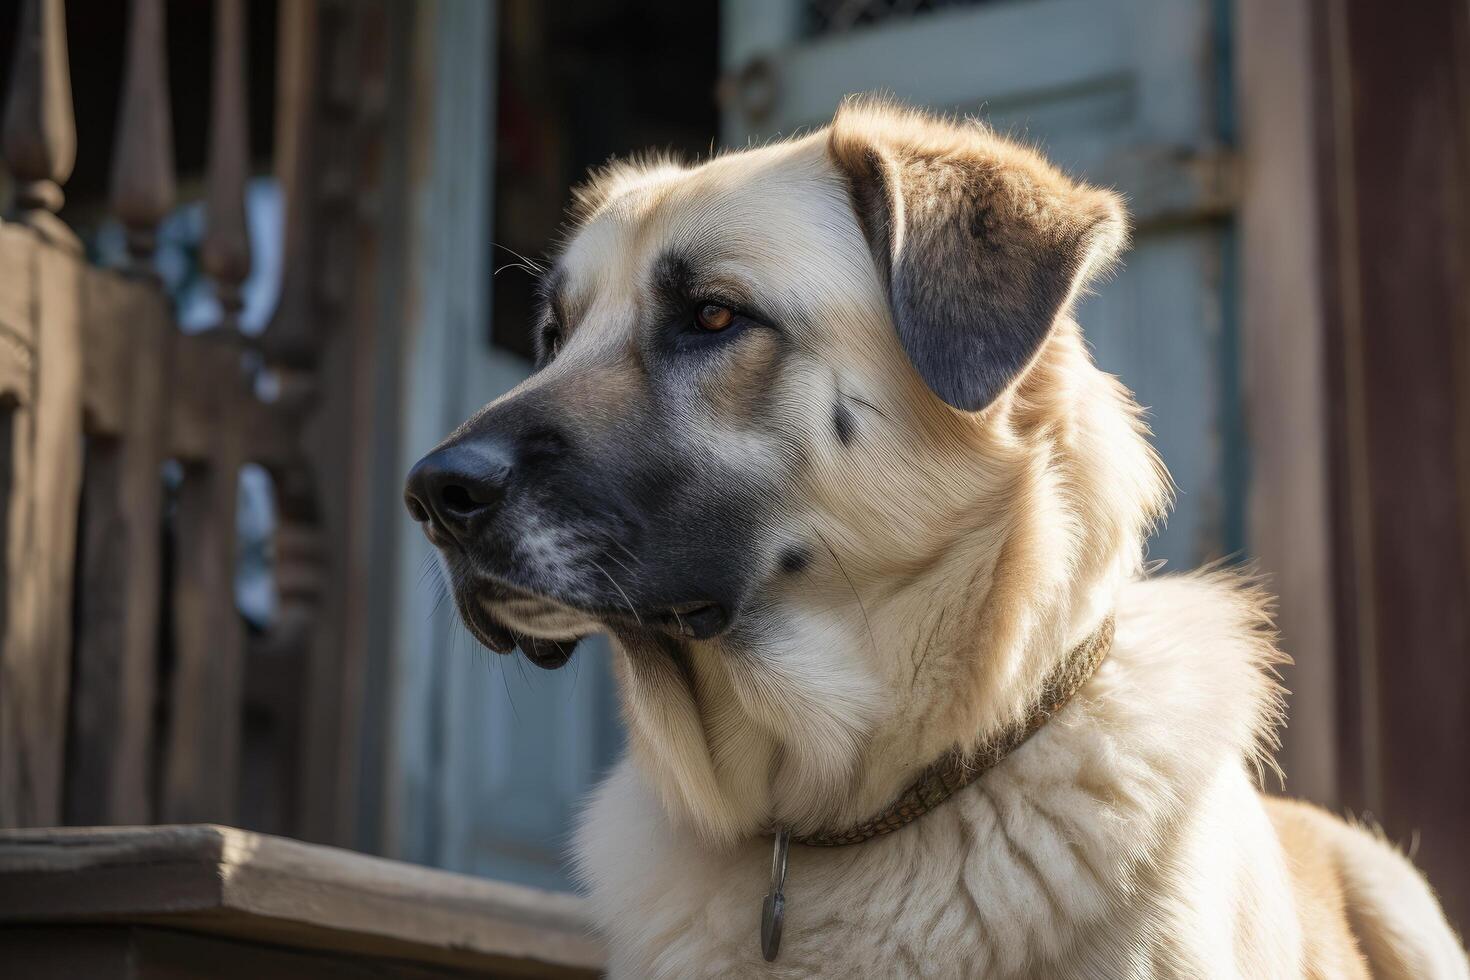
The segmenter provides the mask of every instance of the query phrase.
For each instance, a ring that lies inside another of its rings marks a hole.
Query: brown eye
[[[701,329],[711,332],[719,332],[730,326],[734,318],[734,313],[728,308],[715,304],[704,304],[699,309],[696,315],[697,324]]]

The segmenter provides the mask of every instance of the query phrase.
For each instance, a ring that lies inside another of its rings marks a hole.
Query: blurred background
[[[528,373],[534,260],[553,250],[571,185],[608,157],[655,147],[693,158],[823,124],[845,93],[874,91],[987,120],[1079,176],[1127,195],[1136,233],[1124,266],[1078,313],[1100,363],[1138,393],[1180,494],[1149,555],[1174,571],[1214,561],[1254,564],[1278,594],[1292,715],[1280,755],[1288,791],[1378,822],[1426,868],[1457,924],[1470,923],[1470,333],[1470,13],[1451,0],[757,0],[537,3],[532,0],[23,0],[0,5],[0,103],[5,106],[0,237],[0,546],[0,826],[217,821],[553,889],[570,888],[563,845],[577,801],[620,751],[619,719],[601,640],[556,674],[478,649],[441,600],[427,544],[401,508],[401,475],[462,418]]]

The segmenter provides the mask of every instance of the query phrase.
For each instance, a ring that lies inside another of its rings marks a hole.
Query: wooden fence
[[[331,522],[310,433],[333,394],[323,386],[322,343],[305,316],[280,319],[258,337],[243,336],[237,326],[251,255],[244,205],[248,175],[245,0],[216,3],[202,263],[222,310],[214,328],[188,336],[175,327],[170,301],[152,273],[157,226],[176,203],[163,0],[132,0],[111,174],[110,211],[126,226],[129,266],[115,271],[89,263],[75,233],[58,217],[76,150],[63,0],[24,0],[3,118],[3,152],[14,196],[0,230],[0,667],[0,827],[241,820],[242,726],[246,710],[266,718],[273,731],[267,795],[289,814],[265,829],[331,839],[332,815],[311,824],[309,795],[338,787],[347,687],[324,586],[340,563],[323,530]],[[269,630],[248,634],[234,599],[238,473],[246,462],[266,467],[277,487],[274,568],[280,604]],[[303,162],[290,129],[318,122],[317,3],[280,5],[293,49],[277,52],[289,87],[277,103],[294,109],[277,144],[287,184]],[[287,221],[287,254],[300,245],[300,221]]]

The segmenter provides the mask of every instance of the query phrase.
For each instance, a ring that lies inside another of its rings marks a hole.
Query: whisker
[[[519,262],[514,262],[498,267],[493,271],[492,276],[497,276],[502,272],[512,269],[516,269],[524,271],[533,276],[538,276],[542,273],[535,268]]]
[[[639,559],[637,555],[630,550],[626,545],[614,538],[608,538],[610,542],[622,549],[635,564],[639,564]]]
[[[439,592],[438,596],[431,609],[429,615],[431,618],[437,615],[449,597],[450,593],[447,588],[443,588]]]
[[[514,719],[519,722],[518,710],[515,705],[513,695],[507,681],[504,662],[506,658],[502,656],[498,656],[499,663],[497,672],[500,676],[501,683],[507,700],[511,708]]]
[[[606,557],[615,562],[626,572],[629,574],[633,574],[632,569],[614,555],[607,553]]]
[[[605,576],[622,597],[624,602],[640,627],[642,626],[641,618],[626,593],[613,576],[594,560],[588,559],[594,567]]]
[[[545,274],[547,268],[540,263],[507,246],[496,242],[492,242],[493,246],[509,253],[520,261],[518,265],[525,268],[534,275],[540,276]]]

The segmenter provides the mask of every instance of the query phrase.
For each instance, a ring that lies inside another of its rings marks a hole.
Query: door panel
[[[394,857],[554,889],[570,889],[564,863],[565,842],[577,804],[622,744],[614,707],[609,652],[604,638],[589,640],[562,671],[542,672],[519,658],[491,654],[473,640],[430,580],[439,574],[433,550],[418,527],[401,514],[396,659],[389,682],[393,725],[384,847]],[[405,342],[405,412],[400,473],[483,405],[518,385],[530,371],[525,359],[485,342],[494,259],[489,241],[495,42],[495,7],[477,0],[450,0],[419,11],[434,48],[425,103],[433,106],[432,143],[413,255],[415,283]]]
[[[905,101],[983,118],[999,131],[1039,148],[1071,174],[1116,189],[1128,199],[1136,237],[1120,271],[1080,305],[1078,317],[1102,367],[1121,376],[1149,409],[1156,442],[1180,489],[1170,523],[1150,543],[1151,556],[1183,569],[1239,548],[1240,475],[1230,464],[1239,427],[1232,383],[1228,276],[1234,163],[1218,137],[1221,94],[1213,58],[1222,41],[1216,0],[1014,0],[950,5],[934,12],[897,14],[885,3],[878,23],[837,33],[812,32],[809,2],[726,3],[724,138],[733,146],[824,123],[845,94],[882,91]]]

